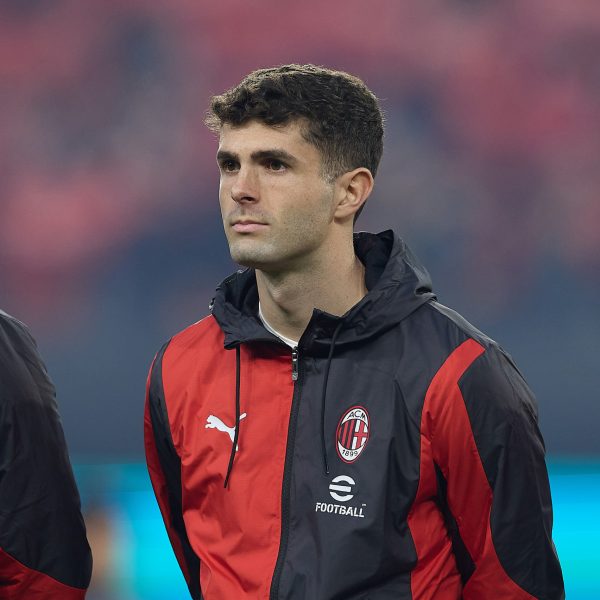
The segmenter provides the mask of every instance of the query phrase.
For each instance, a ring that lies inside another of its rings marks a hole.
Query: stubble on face
[[[232,258],[236,263],[266,272],[273,272],[307,268],[326,250],[326,242],[333,218],[334,184],[323,177],[321,156],[318,150],[302,137],[300,125],[295,123],[282,127],[270,127],[258,122],[252,122],[240,127],[223,126],[220,151],[235,157],[235,163],[221,165],[220,201],[224,226]],[[270,163],[269,155],[282,150],[295,159],[289,164]],[[243,223],[257,222],[255,230],[239,231]]]

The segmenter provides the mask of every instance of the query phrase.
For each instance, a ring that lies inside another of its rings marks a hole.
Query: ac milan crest
[[[340,459],[347,463],[351,463],[355,461],[364,450],[368,441],[370,433],[370,423],[368,414],[365,408],[358,406],[354,406],[346,411],[340,420],[336,433],[336,446],[338,455]]]

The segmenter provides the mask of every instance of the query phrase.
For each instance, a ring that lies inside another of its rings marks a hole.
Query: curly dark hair
[[[257,120],[271,126],[284,125],[298,119],[305,122],[302,132],[305,139],[319,150],[323,159],[323,176],[332,180],[345,172],[364,166],[375,176],[383,150],[383,114],[376,97],[359,78],[342,71],[337,71],[318,66],[291,64],[279,67],[256,70],[245,77],[238,85],[223,93],[212,98],[205,124],[212,130],[218,132],[224,123],[237,126],[252,120]]]

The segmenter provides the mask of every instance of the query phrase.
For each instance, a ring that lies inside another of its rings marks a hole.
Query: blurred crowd
[[[109,451],[138,457],[141,451],[140,407],[147,365],[161,342],[178,329],[203,316],[215,285],[231,270],[218,216],[214,137],[202,124],[209,96],[234,84],[251,69],[290,62],[312,62],[350,71],[363,78],[381,99],[387,117],[386,148],[374,195],[359,222],[360,228],[380,230],[392,226],[405,236],[431,270],[441,298],[515,344],[532,362],[520,358],[548,401],[547,418],[567,426],[560,405],[577,377],[577,399],[598,392],[590,375],[579,374],[580,360],[563,369],[565,357],[551,346],[588,349],[600,326],[589,321],[598,311],[586,298],[600,297],[600,4],[583,0],[526,0],[522,2],[479,0],[435,0],[408,2],[385,0],[330,2],[213,2],[145,0],[3,0],[0,13],[0,305],[34,326],[58,383],[67,433],[74,452],[85,455]],[[553,447],[562,451],[600,449],[589,433],[572,442],[549,425]],[[549,365],[538,357],[547,351],[564,384],[543,381]],[[561,319],[572,312],[576,324],[560,325]],[[529,332],[543,348],[531,347]]]

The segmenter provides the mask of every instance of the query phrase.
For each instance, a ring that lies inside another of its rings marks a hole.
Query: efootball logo
[[[368,414],[365,408],[358,406],[354,406],[346,411],[339,422],[336,433],[336,446],[338,455],[340,459],[347,463],[351,463],[355,461],[364,450],[368,441],[370,433],[370,423]]]

